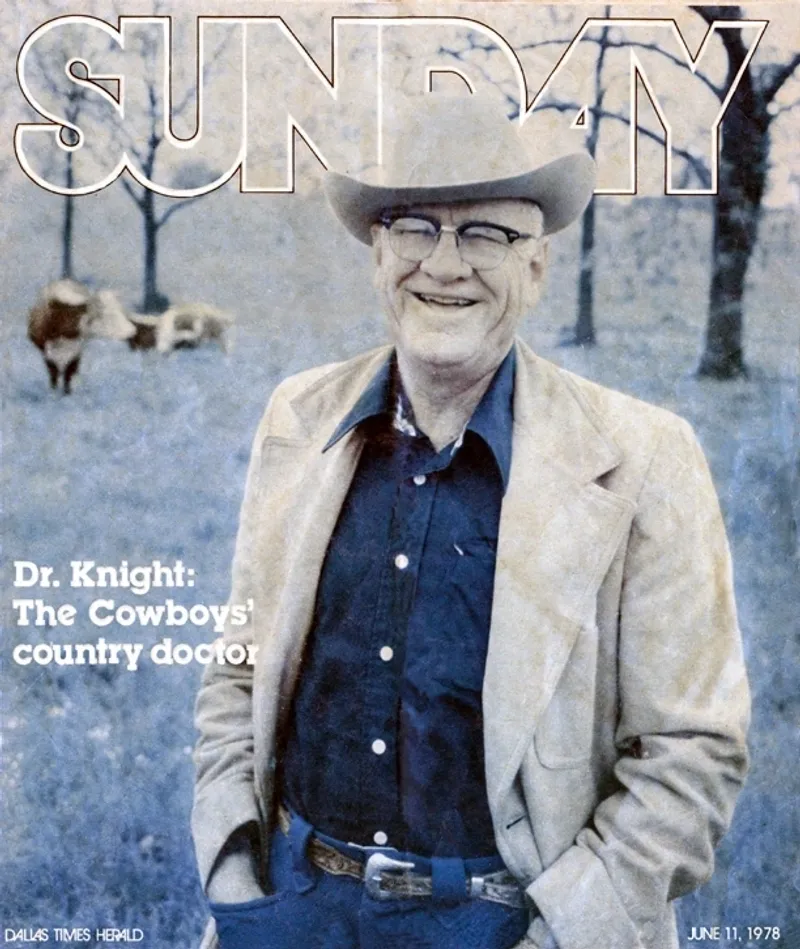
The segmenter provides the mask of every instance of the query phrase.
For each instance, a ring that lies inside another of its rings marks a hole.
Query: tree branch
[[[35,44],[29,54],[43,78],[49,90],[53,92],[58,92],[58,86],[55,78],[50,70],[52,64],[49,58],[42,56],[39,48]]]
[[[230,42],[230,32],[217,46],[210,56],[205,58],[203,65],[201,78],[204,85],[208,80],[213,68],[220,58]],[[182,115],[185,110],[196,94],[200,96],[200,91],[199,86],[195,91],[190,85],[184,96],[177,105],[171,108],[171,116]]]
[[[800,106],[800,96],[792,102],[784,106],[779,107],[770,112],[769,121],[771,122],[780,115],[793,110],[799,106]]]
[[[738,6],[732,6],[706,5],[700,6],[692,5],[691,9],[695,12],[710,25],[719,20],[738,20],[742,19],[742,9]]]
[[[495,79],[490,75],[484,67],[478,64],[473,64],[485,80],[496,87],[502,94],[512,109],[507,118],[514,119],[519,115],[520,107],[520,102],[499,85]],[[452,50],[440,46],[439,52],[449,55],[459,61],[464,61],[465,57],[464,51]],[[492,46],[491,50],[497,50],[497,46]]]
[[[769,81],[761,87],[761,94],[766,104],[771,102],[784,84],[793,74],[800,64],[800,53],[797,53],[788,63],[775,69],[772,73]]]
[[[119,179],[125,191],[142,211],[144,208],[144,202],[142,197],[136,193],[136,192],[128,179],[121,175]]]
[[[701,159],[684,149],[678,148],[673,148],[673,153],[684,159],[695,173],[702,186],[707,188],[711,186],[710,172]],[[598,106],[587,109],[596,121],[605,118],[620,122],[630,127],[632,123],[630,119],[623,115],[609,111]],[[513,108],[515,112],[509,117],[514,118],[518,113],[520,105],[516,99],[503,89],[497,83],[487,72],[484,67],[477,64],[473,64],[487,81],[492,82],[504,96],[506,100]],[[577,113],[582,107],[571,101],[570,103],[552,103],[536,107],[540,110],[552,109],[562,112],[573,111]],[[637,125],[637,130],[647,137],[661,145],[666,146],[664,137],[641,125]],[[464,60],[467,51],[451,50],[441,46],[439,51],[447,54],[460,61]]]
[[[606,48],[621,49],[636,48],[657,53],[680,68],[689,71],[689,65],[677,56],[663,49],[655,43],[646,43],[639,41],[623,42],[601,38],[587,37],[588,41]],[[517,50],[532,50],[554,45],[567,47],[573,39],[556,39],[528,43],[519,45]],[[694,75],[709,88],[721,102],[724,97],[724,90],[717,86],[706,74],[696,71]],[[497,45],[487,44],[471,43],[467,51],[479,50],[489,53],[498,49]],[[452,50],[441,46],[438,51],[463,61],[465,53]],[[607,26],[604,31],[608,30]]]
[[[125,151],[132,155],[140,166],[142,166],[145,159],[145,155],[138,146],[131,141],[125,145]],[[117,137],[117,144],[119,144],[119,137]]]
[[[672,148],[673,153],[684,159],[696,174],[703,187],[709,188],[711,184],[710,172],[702,160],[685,149],[679,148]],[[632,124],[630,119],[622,114],[589,107],[588,111],[596,115],[597,119],[609,119],[622,123],[630,128]],[[569,102],[567,103],[551,103],[537,108],[542,110],[553,109],[560,112],[577,111],[581,108],[577,103]],[[666,148],[665,138],[647,127],[638,124],[635,129],[646,137]]]
[[[528,50],[541,48],[556,45],[566,47],[573,42],[574,37],[569,38],[546,40],[527,43],[514,47],[518,50]],[[493,49],[496,50],[496,46],[486,47],[487,50]]]
[[[677,56],[663,49],[654,43],[646,43],[638,41],[623,42],[615,41],[609,41],[606,45],[610,48],[624,49],[633,47],[657,53],[684,70],[690,71],[689,65]],[[706,74],[696,71],[692,74],[704,83],[714,94],[721,101],[724,97],[724,90],[718,87]]]
[[[156,227],[159,228],[165,224],[169,219],[173,215],[178,211],[189,206],[204,197],[206,194],[190,196],[185,198],[178,198],[174,199],[177,203],[170,205],[156,220]]]
[[[607,40],[604,44],[606,48],[624,49],[633,47],[657,53],[676,65],[688,71],[688,64],[673,54],[663,49],[655,43],[646,43],[639,41],[620,42]],[[552,40],[519,45],[518,50],[533,49],[550,45],[567,45],[573,40]],[[721,100],[724,96],[723,92],[706,74],[699,72],[692,73],[698,78]],[[593,37],[585,37],[589,41],[600,45],[601,40]]]

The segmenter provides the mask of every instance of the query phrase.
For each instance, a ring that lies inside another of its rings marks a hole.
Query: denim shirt
[[[481,691],[488,644],[500,509],[511,463],[514,350],[505,358],[460,438],[437,453],[428,438],[418,429],[391,356],[331,437],[328,447],[357,425],[365,436],[365,446],[327,551],[319,584],[314,615],[281,758],[282,795],[287,804],[325,834],[358,844],[388,846],[423,855],[475,857],[497,852],[485,788]]]

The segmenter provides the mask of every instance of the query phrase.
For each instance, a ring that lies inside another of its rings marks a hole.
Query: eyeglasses
[[[455,227],[442,225],[437,219],[420,214],[408,214],[396,215],[384,214],[379,221],[388,231],[390,246],[397,256],[407,261],[418,262],[425,260],[433,254],[442,233],[449,232],[455,235],[456,246],[463,262],[476,269],[487,270],[498,266],[504,261],[511,246],[517,240],[530,238],[534,235],[519,232],[501,225],[477,221],[467,221]]]

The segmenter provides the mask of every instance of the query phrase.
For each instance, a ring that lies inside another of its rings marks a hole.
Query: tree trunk
[[[761,199],[764,187],[764,173],[768,149],[767,134],[765,129],[764,134],[750,142],[745,155],[741,141],[726,133],[721,156],[719,191],[714,206],[714,229],[709,311],[704,350],[698,369],[698,375],[721,379],[729,379],[747,374],[743,345],[745,280],[749,263],[757,239]],[[725,142],[732,140],[734,144],[726,149]],[[747,181],[741,181],[745,169]]]
[[[697,375],[719,379],[729,379],[747,375],[743,346],[744,296],[747,270],[757,238],[760,212],[767,174],[769,142],[769,117],[764,100],[754,87],[748,70],[724,121],[719,170],[718,192],[714,205],[714,229],[708,323],[706,329],[705,346],[697,371]],[[732,58],[731,69],[739,68]]]
[[[742,217],[755,218],[746,225],[734,224],[729,208],[716,206],[715,210],[712,271],[708,319],[705,338],[705,346],[697,371],[697,375],[721,379],[728,379],[747,375],[743,346],[743,301],[747,266],[754,242],[757,225],[757,210],[743,213]]]
[[[73,234],[74,212],[74,195],[66,194],[64,200],[64,213],[62,226],[61,239],[62,260],[61,273],[61,278],[73,278]],[[72,188],[74,180],[73,169],[73,154],[68,151],[66,161],[66,169],[65,182],[67,188]]]
[[[595,229],[595,198],[593,197],[590,201],[584,214],[582,222],[578,314],[576,323],[574,345],[596,345],[593,315],[594,259]]]
[[[158,234],[159,227],[156,217],[154,192],[145,188],[143,195],[143,205],[142,210],[144,234],[144,279],[143,288],[142,311],[146,313],[159,313],[166,309],[167,301],[158,290],[157,280]]]
[[[593,313],[594,301],[594,292],[596,199],[593,195],[584,213],[582,221],[578,310],[573,343],[580,346],[594,346],[596,342]],[[595,101],[598,111],[591,114],[590,132],[587,142],[587,149],[592,158],[595,159],[599,139],[600,127],[599,111],[603,108],[606,91],[603,87],[602,78],[604,63],[608,46],[609,30],[607,26],[601,31],[599,50],[595,65],[594,82]],[[611,17],[611,8],[608,4],[605,9],[605,15],[607,19]]]

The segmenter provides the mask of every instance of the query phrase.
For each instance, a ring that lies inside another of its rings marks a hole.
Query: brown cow
[[[135,332],[127,341],[130,350],[147,350],[156,348],[158,327],[161,319],[160,315],[150,314],[128,313],[128,319],[134,324]]]
[[[135,329],[112,292],[107,290],[92,292],[86,286],[67,278],[50,283],[44,287],[29,315],[28,337],[41,351],[48,371],[51,388],[56,389],[62,376],[64,393],[69,395],[73,379],[78,370],[85,340],[94,336],[119,340],[129,339],[134,333]]]

